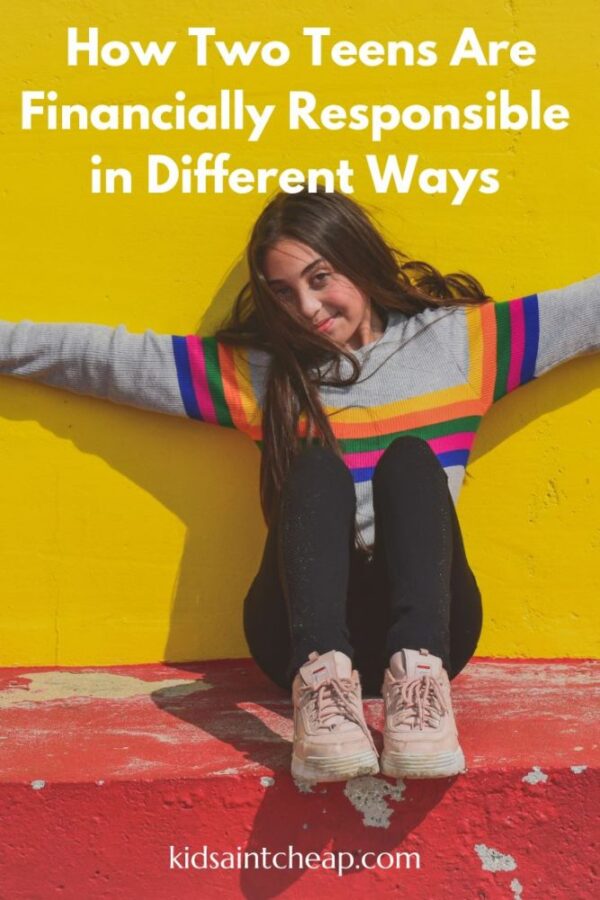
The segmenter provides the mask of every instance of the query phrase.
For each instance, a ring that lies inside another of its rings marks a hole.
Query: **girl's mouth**
[[[317,328],[317,330],[322,331],[328,331],[331,326],[333,322],[340,314],[336,313],[335,315],[322,322]]]

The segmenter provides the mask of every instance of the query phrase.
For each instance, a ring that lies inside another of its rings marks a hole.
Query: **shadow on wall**
[[[175,581],[169,633],[164,649],[164,662],[209,658],[197,648],[243,645],[242,604],[260,562],[266,531],[259,506],[259,451],[248,437],[229,429],[128,407],[12,378],[0,380],[5,385],[0,394],[0,416],[13,421],[34,420],[60,438],[71,440],[80,451],[97,456],[157,499],[185,524],[187,531],[184,549]],[[479,431],[470,464],[536,419],[581,398],[597,387],[599,360],[580,357],[507,395],[489,412]],[[196,330],[198,334],[211,335],[226,315],[247,277],[244,259],[233,266]],[[219,584],[218,595],[214,595],[214,585]]]

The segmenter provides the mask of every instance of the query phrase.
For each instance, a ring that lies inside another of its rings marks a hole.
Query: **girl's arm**
[[[0,373],[37,381],[60,388],[154,411],[193,418],[229,427],[239,427],[243,424],[237,413],[242,402],[247,410],[251,400],[242,380],[236,376],[235,350],[219,345],[212,337],[158,335],[150,329],[140,334],[130,334],[123,325],[113,327],[91,324],[36,323],[25,320],[17,323],[0,321]]]
[[[481,319],[483,368],[488,384],[489,400],[494,403],[508,393],[570,359],[600,350],[600,273],[559,289],[548,290],[507,301],[486,304],[480,311]]]

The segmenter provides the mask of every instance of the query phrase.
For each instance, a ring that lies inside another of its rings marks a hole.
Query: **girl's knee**
[[[312,445],[301,450],[293,459],[290,468],[290,473],[306,474],[310,477],[318,477],[326,473],[328,478],[337,477],[347,482],[353,489],[354,485],[351,472],[342,459],[331,448],[320,445]]]
[[[374,483],[380,481],[384,473],[391,471],[404,474],[409,473],[414,466],[426,465],[431,472],[436,472],[447,481],[447,475],[438,458],[426,440],[414,435],[402,435],[395,439],[386,449],[378,461],[373,478]]]

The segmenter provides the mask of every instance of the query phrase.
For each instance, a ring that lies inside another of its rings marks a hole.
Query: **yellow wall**
[[[3,218],[2,319],[94,322],[169,333],[211,332],[243,280],[241,258],[250,227],[267,198],[258,194],[93,196],[88,192],[89,158],[95,151],[133,169],[146,152],[230,151],[240,166],[332,165],[340,158],[372,152],[420,153],[428,165],[499,167],[502,189],[494,196],[473,194],[458,208],[443,196],[375,194],[364,171],[355,181],[356,199],[371,206],[398,247],[447,271],[468,270],[499,300],[568,284],[595,273],[598,263],[598,137],[593,101],[598,91],[596,0],[537,2],[445,2],[303,3],[300,12],[290,4],[178,3],[170,10],[160,2],[30,2],[4,10],[0,52],[5,63],[1,88]],[[0,657],[2,665],[103,664],[248,655],[241,624],[242,600],[259,563],[265,535],[258,500],[259,451],[240,434],[6,378],[0,378],[0,447],[2,451]],[[485,600],[485,626],[478,652],[483,655],[595,656],[596,591],[600,557],[598,444],[600,359],[574,360],[505,398],[489,413],[479,432],[459,506],[467,550]],[[485,90],[509,86],[518,96],[535,87],[570,110],[572,122],[566,132],[399,132],[374,149],[363,132],[304,132],[291,138],[279,120],[259,143],[249,144],[241,132],[222,135],[20,131],[20,90],[56,89],[65,102],[159,102],[181,87],[209,101],[224,87],[244,87],[257,102],[283,103],[289,88],[315,90],[323,103],[436,101],[479,102]],[[300,55],[302,26],[328,24],[341,39],[434,39],[447,49],[465,25],[473,25],[483,39],[529,39],[537,46],[538,60],[532,68],[465,69],[309,69],[300,59],[284,69],[194,69],[189,51],[162,69],[68,69],[65,60],[66,26],[99,26],[105,39],[183,40],[188,26],[210,24],[226,39],[282,38]]]

